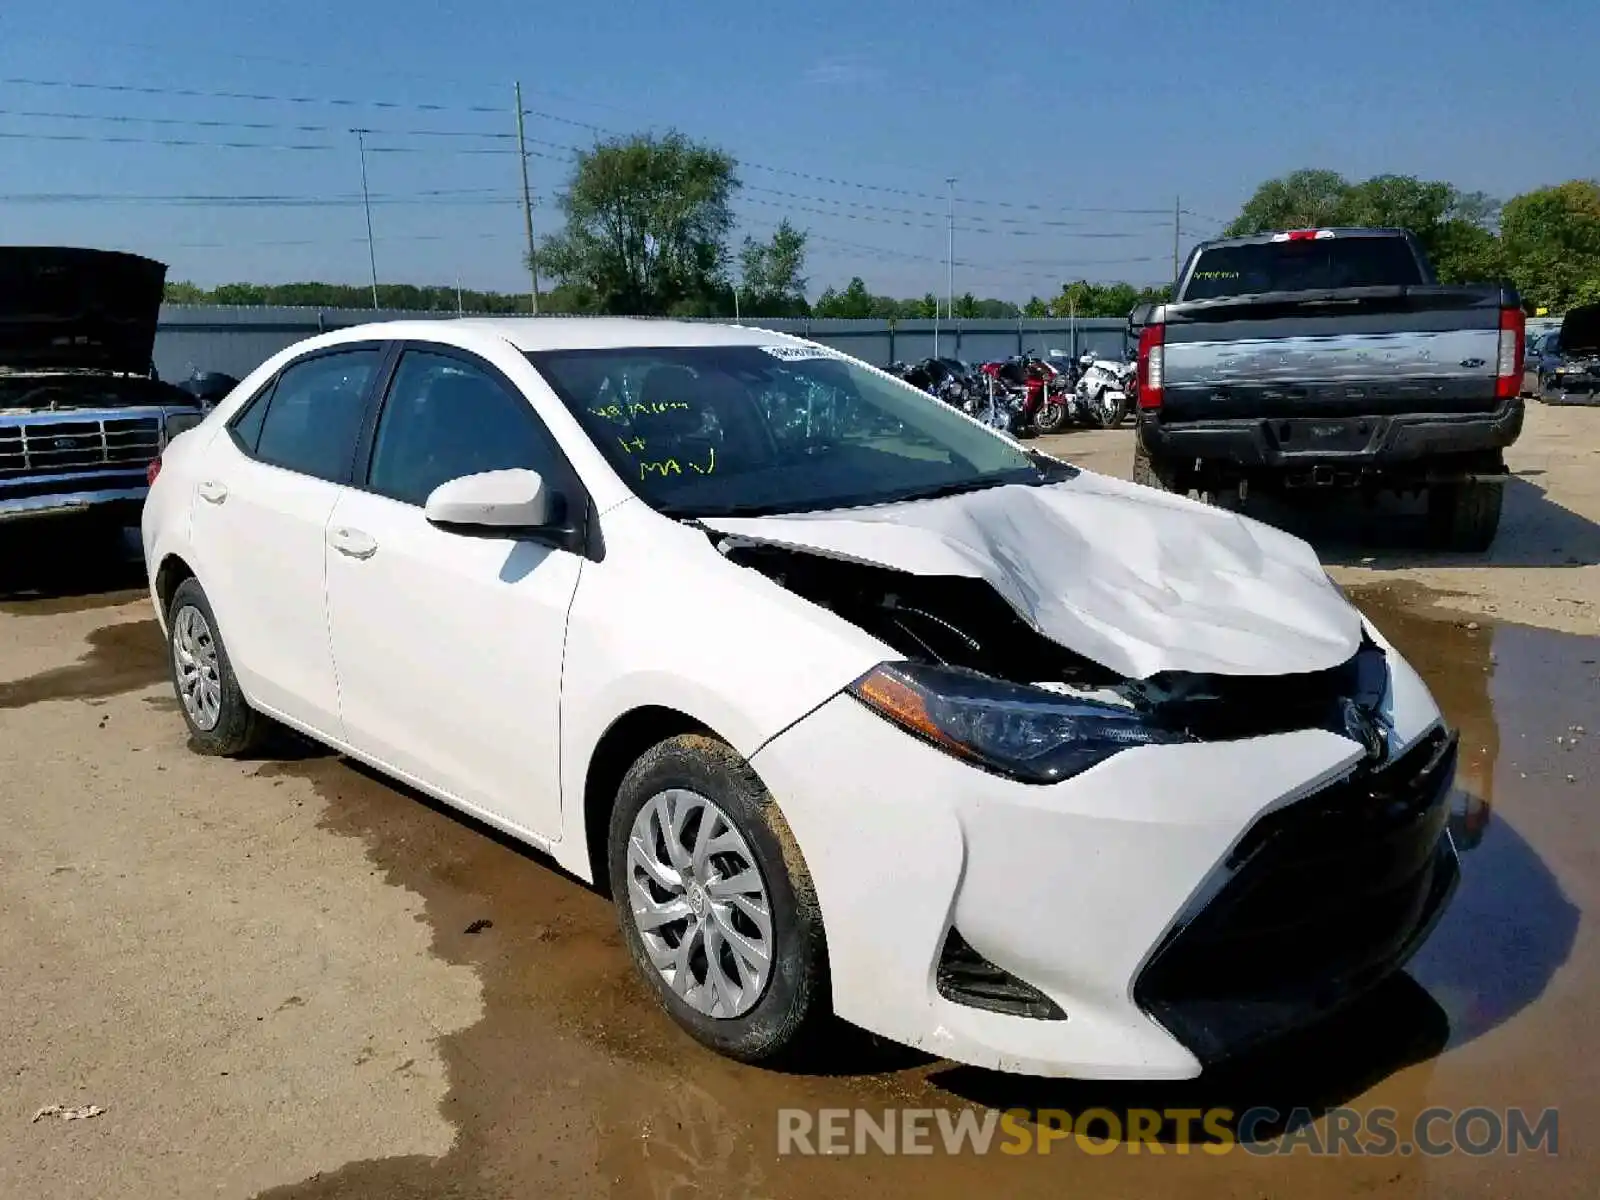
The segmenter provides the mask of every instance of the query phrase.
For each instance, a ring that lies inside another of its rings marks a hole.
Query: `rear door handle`
[[[349,557],[361,560],[369,559],[377,552],[378,544],[372,536],[360,530],[344,527],[335,527],[329,530],[328,541],[339,552]]]
[[[207,480],[200,482],[197,486],[198,493],[202,499],[212,504],[220,504],[224,502],[229,494],[226,486],[218,481]]]

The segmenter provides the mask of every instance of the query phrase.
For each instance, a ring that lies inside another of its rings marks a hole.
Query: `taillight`
[[[1332,239],[1336,235],[1330,230],[1324,229],[1318,230],[1306,229],[1283,232],[1274,234],[1272,238],[1273,242]]]
[[[1138,401],[1140,409],[1155,409],[1161,407],[1164,371],[1164,324],[1156,323],[1147,325],[1141,330],[1138,351]]]
[[[153,486],[159,474],[162,466],[162,460],[159,455],[147,465],[146,475],[148,484]]]
[[[1496,389],[1496,398],[1514,398],[1520,395],[1523,379],[1525,348],[1525,316],[1521,309],[1508,307],[1500,310]]]

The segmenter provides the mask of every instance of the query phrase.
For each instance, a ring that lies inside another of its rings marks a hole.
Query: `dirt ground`
[[[1354,597],[1422,671],[1462,736],[1463,883],[1445,919],[1407,973],[1332,1024],[1195,1083],[1144,1086],[1035,1081],[957,1067],[852,1038],[802,1073],[759,1072],[712,1056],[675,1032],[634,980],[607,903],[539,857],[333,756],[290,742],[258,762],[213,761],[188,754],[137,567],[74,574],[11,558],[0,594],[0,1197],[836,1196],[1245,1197],[1595,1195],[1599,1179],[1595,1012],[1600,941],[1586,914],[1600,911],[1600,751],[1600,447],[1600,410],[1535,408],[1516,448],[1503,530],[1491,555],[1445,559],[1420,549],[1415,513],[1261,513],[1310,535]],[[1223,1155],[1167,1144],[1057,1142],[1051,1154],[777,1155],[779,1109],[1090,1110],[1274,1107],[1285,1119]],[[1305,1150],[1334,1120],[1329,1108],[1393,1108],[1400,1128],[1428,1107],[1559,1110],[1558,1153],[1309,1157]],[[1129,432],[1053,438],[1052,451],[1100,470],[1127,473]],[[90,1119],[31,1118],[54,1105],[104,1107]]]

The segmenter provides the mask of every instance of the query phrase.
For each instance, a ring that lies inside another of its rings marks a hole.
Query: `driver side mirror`
[[[539,472],[526,469],[506,469],[464,476],[441,484],[428,495],[424,512],[429,522],[448,530],[486,533],[549,530],[560,517],[559,498],[546,486]]]

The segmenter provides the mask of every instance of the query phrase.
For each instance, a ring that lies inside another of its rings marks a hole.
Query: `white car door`
[[[338,735],[338,702],[324,601],[326,524],[353,463],[367,394],[383,355],[382,345],[365,343],[316,353],[288,364],[212,441],[198,470],[192,513],[193,564],[214,608],[235,671],[247,695],[257,706],[317,732]]]
[[[525,397],[487,363],[449,348],[412,346],[403,353],[372,433],[365,472],[340,496],[328,526],[328,604],[345,739],[353,748],[487,816],[549,842],[560,837],[559,705],[566,622],[584,558],[555,536],[547,540],[443,530],[424,518],[425,498],[442,482],[490,470],[525,467],[539,472],[580,522],[588,503],[570,468]]]

